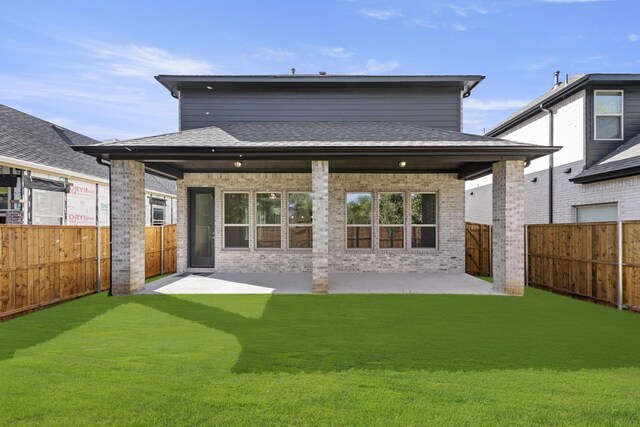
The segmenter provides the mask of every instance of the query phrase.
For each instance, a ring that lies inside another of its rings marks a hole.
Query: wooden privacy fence
[[[530,225],[527,232],[527,283],[531,285],[615,305],[633,310],[640,310],[640,221],[615,223],[593,223]]]
[[[0,319],[70,299],[108,289],[110,282],[110,231],[108,227],[73,226],[0,225]],[[172,273],[176,271],[176,225],[169,225],[162,227],[145,227],[145,261],[146,277],[152,277],[162,273]]]
[[[483,224],[471,223],[467,222],[465,225],[465,244],[466,248],[465,267],[467,273],[476,276],[490,276],[492,260],[491,258],[492,244],[491,226]]]

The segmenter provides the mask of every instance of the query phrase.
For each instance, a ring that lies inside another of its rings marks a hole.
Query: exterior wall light
[[[242,166],[242,162],[238,161],[234,161],[233,165],[237,168],[240,168]]]
[[[400,161],[399,163],[398,161],[398,165],[400,168],[404,168],[406,165],[406,161]]]

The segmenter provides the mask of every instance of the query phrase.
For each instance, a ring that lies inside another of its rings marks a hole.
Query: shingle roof
[[[173,147],[177,148],[196,147],[254,147],[258,148],[305,147],[369,147],[373,146],[390,147],[441,147],[460,146],[529,147],[533,145],[494,138],[426,127],[414,124],[398,122],[234,122],[214,126],[130,140],[100,143],[99,147]]]
[[[95,145],[101,142],[96,140],[30,115],[0,104],[0,155],[20,160],[58,168],[99,178],[108,180],[109,176],[107,167],[99,165],[94,158],[70,149],[72,145]],[[146,174],[146,186],[149,190],[173,194],[177,193],[175,182]]]
[[[573,182],[592,182],[619,177],[634,175],[640,175],[640,134],[639,134],[622,145],[598,162],[582,172],[573,178]]]

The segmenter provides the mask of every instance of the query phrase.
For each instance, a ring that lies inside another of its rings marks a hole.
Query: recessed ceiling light
[[[209,90],[212,90],[213,89],[212,86],[208,85],[205,87]]]
[[[406,161],[400,161],[399,163],[398,161],[398,165],[400,168],[404,168],[406,165]]]
[[[233,163],[236,168],[240,168],[242,166],[242,162],[238,161],[236,161]]]

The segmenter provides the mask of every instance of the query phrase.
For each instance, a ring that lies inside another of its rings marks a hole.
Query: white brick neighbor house
[[[546,158],[533,161],[525,170],[525,224],[631,220],[640,220],[640,74],[587,74],[574,76],[564,82],[558,82],[547,92],[488,131],[485,135],[516,141],[549,146],[563,146],[561,150]],[[490,224],[492,220],[491,207],[492,188],[486,177],[468,185],[466,193],[466,217],[468,221]]]
[[[143,176],[145,171],[178,180],[178,272],[311,272],[313,292],[326,292],[331,288],[328,272],[429,272],[464,273],[464,180],[491,174],[494,178],[494,289],[516,295],[523,293],[523,165],[558,149],[461,133],[461,100],[482,80],[482,76],[367,76],[298,75],[292,76],[160,76],[156,78],[179,100],[180,132],[73,148],[110,162],[113,197],[121,201],[112,211],[112,287],[115,294],[133,293],[144,285]]]

